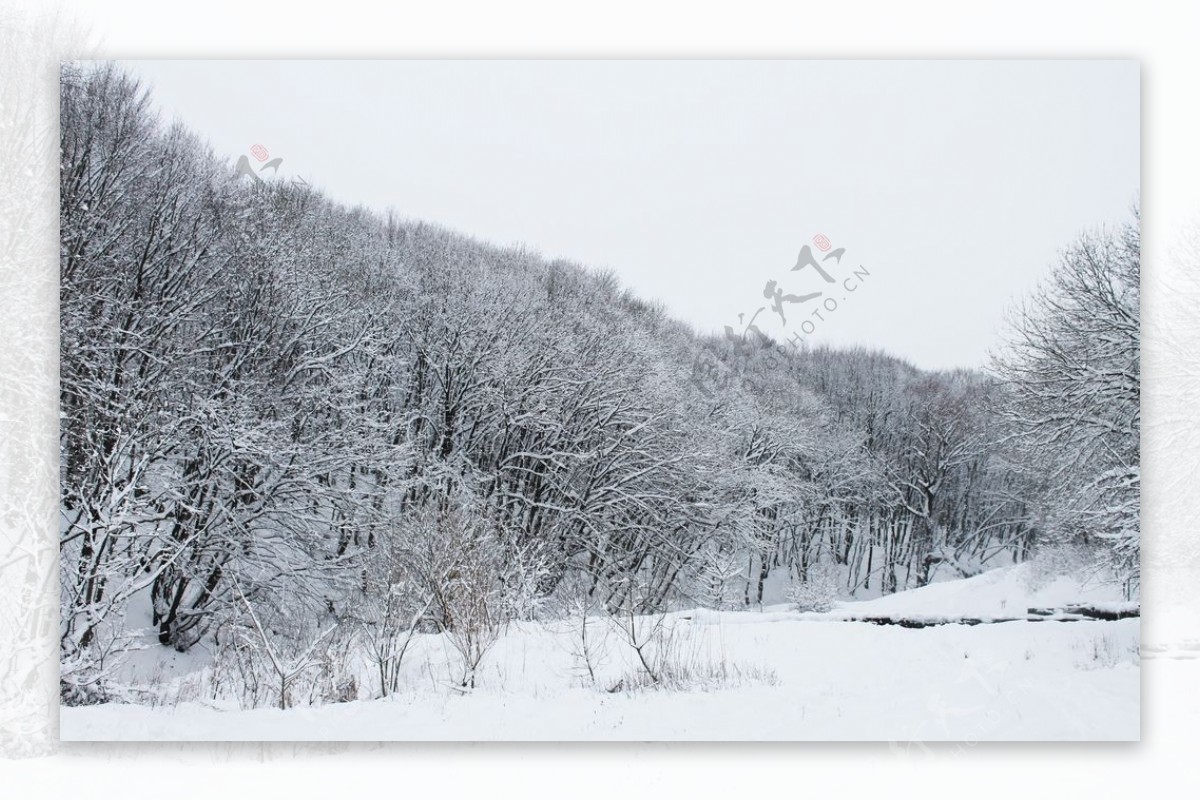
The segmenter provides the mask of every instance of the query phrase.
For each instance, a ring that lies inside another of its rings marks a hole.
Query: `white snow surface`
[[[287,709],[238,709],[236,702],[193,701],[155,706],[120,704],[61,708],[60,727],[63,740],[519,740],[869,740],[894,742],[1012,740],[1137,740],[1140,732],[1139,621],[1005,622],[972,626],[953,624],[916,629],[847,621],[847,617],[875,616],[1004,618],[1031,608],[1117,601],[1113,588],[1033,575],[1025,564],[868,601],[843,603],[827,614],[791,612],[784,604],[751,611],[691,610],[668,615],[676,662],[700,676],[724,673],[724,681],[690,680],[673,689],[611,689],[635,671],[635,655],[602,618],[589,621],[594,633],[610,632],[592,684],[571,646],[579,621],[514,622],[484,660],[476,689],[464,692],[454,686],[455,656],[439,635],[420,635],[405,663],[405,688],[390,698]],[[139,666],[161,682],[196,678],[204,660],[157,647],[139,655]]]
[[[1095,581],[1084,581],[1064,575],[1050,577],[1037,575],[1036,563],[1028,562],[985,572],[970,578],[934,583],[924,587],[860,602],[840,603],[831,613],[808,615],[813,619],[845,619],[857,617],[901,617],[917,620],[942,619],[950,617],[967,617],[990,620],[1025,616],[1030,608],[1053,609],[1081,605],[1110,610],[1125,609],[1132,605],[1120,600],[1116,586]]]

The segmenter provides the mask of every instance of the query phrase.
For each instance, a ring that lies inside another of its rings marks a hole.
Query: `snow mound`
[[[880,616],[918,618],[953,617],[1000,618],[1025,615],[1031,608],[1057,608],[1080,605],[1117,605],[1121,599],[1119,586],[1084,581],[1068,576],[1060,576],[1046,580],[1038,578],[1030,562],[992,570],[973,577],[937,583],[920,588],[861,602],[843,602],[836,607],[835,613],[842,617],[869,617]]]

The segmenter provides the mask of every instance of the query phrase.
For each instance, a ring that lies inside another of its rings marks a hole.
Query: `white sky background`
[[[1031,290],[1081,229],[1125,221],[1139,190],[1139,66],[1134,61],[137,61],[124,64],[150,83],[157,108],[201,134],[231,162],[258,142],[283,161],[280,178],[301,177],[340,200],[438,223],[498,244],[521,243],[546,255],[613,270],[641,296],[658,300],[700,331],[713,332],[764,305],[763,284],[774,278],[785,292],[801,294],[826,289],[814,271],[789,272],[800,248],[819,232],[847,251],[840,266],[824,265],[840,280],[861,264],[871,272],[852,295],[834,287],[838,308],[818,322],[809,342],[880,347],[926,368],[982,366],[1002,327],[1005,309]],[[818,305],[788,305],[786,330],[768,308],[760,317],[764,330],[783,339]]]

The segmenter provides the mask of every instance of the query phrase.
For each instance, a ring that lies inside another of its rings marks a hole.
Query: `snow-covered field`
[[[391,698],[296,708],[239,710],[234,703],[196,701],[155,707],[115,704],[61,709],[61,737],[66,740],[879,740],[910,742],[942,740],[1131,740],[1140,737],[1139,621],[1007,622],[972,626],[952,624],[917,629],[846,621],[845,617],[882,615],[1003,617],[1024,613],[1026,607],[1113,600],[1111,589],[1083,587],[1067,578],[1031,583],[1027,564],[869,601],[843,603],[829,614],[799,613],[782,606],[742,612],[684,611],[666,618],[671,659],[685,676],[672,688],[629,689],[635,655],[607,623],[595,618],[588,626],[598,645],[592,682],[575,646],[579,622],[514,623],[483,661],[477,688],[463,693],[450,680],[456,657],[438,635],[422,635],[405,661],[405,690]],[[152,653],[175,682],[203,667],[194,659],[171,668],[172,651]]]

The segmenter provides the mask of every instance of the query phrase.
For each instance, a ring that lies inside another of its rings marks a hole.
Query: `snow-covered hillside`
[[[150,92],[127,64],[79,61],[60,70],[59,691],[66,737],[631,738],[1086,738],[1135,736],[1140,578],[1140,240],[1138,212],[1074,239],[1002,326],[990,359],[956,367],[941,357],[910,362],[883,328],[854,347],[835,347],[805,329],[836,305],[837,280],[866,280],[874,258],[850,241],[780,229],[768,261],[745,260],[748,300],[698,328],[679,317],[680,295],[653,301],[615,273],[409,217],[415,207],[378,213],[277,175],[280,157],[256,169],[203,146],[201,136],[156,114]],[[996,319],[1007,299],[987,291],[960,298]]]
[[[482,664],[476,689],[464,692],[451,681],[453,655],[440,635],[419,635],[404,665],[404,689],[392,698],[295,708],[238,710],[235,703],[189,702],[154,707],[116,704],[61,709],[61,737],[70,740],[275,740],[606,740],[802,740],[861,739],[912,742],[940,740],[1138,739],[1139,733],[1139,621],[1007,622],[972,626],[953,624],[917,629],[836,619],[882,615],[1005,617],[1029,607],[1115,600],[1116,588],[1088,587],[1066,578],[1036,581],[1025,564],[874,600],[841,604],[828,615],[793,612],[783,605],[742,612],[684,611],[663,617],[664,643],[678,674],[665,689],[635,688],[636,655],[610,623],[597,618],[590,623],[592,679],[579,650],[580,621],[513,623]],[[157,670],[162,686],[174,671],[176,687],[211,681],[210,669],[194,658],[171,668],[174,652],[157,647],[141,654],[140,670]]]

